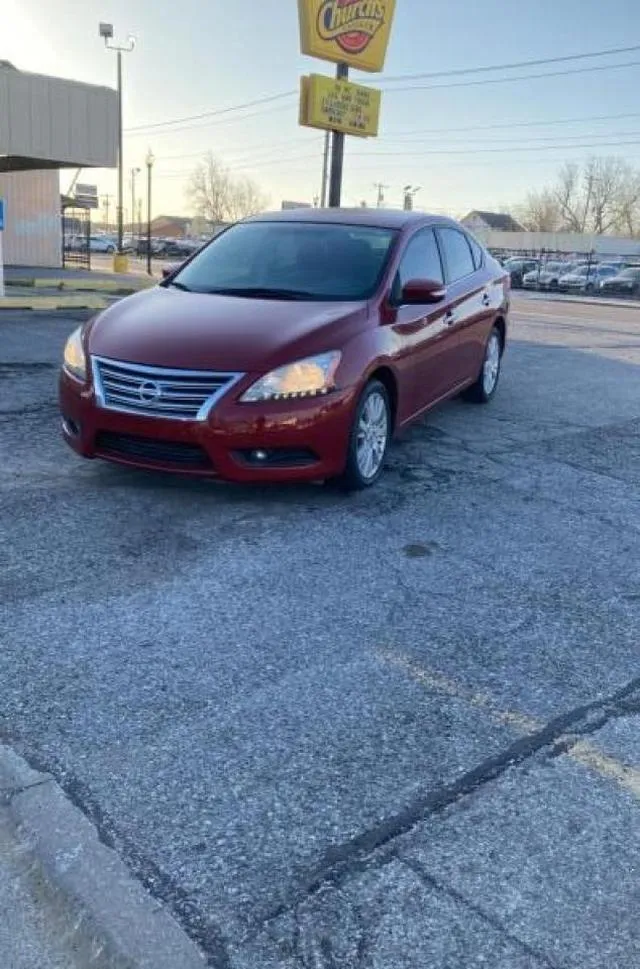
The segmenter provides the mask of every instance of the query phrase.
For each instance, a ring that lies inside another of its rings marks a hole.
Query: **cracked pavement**
[[[494,969],[625,969],[640,964],[640,652],[637,633],[640,610],[640,319],[637,310],[515,298],[510,347],[498,396],[488,409],[451,401],[402,436],[389,455],[387,474],[373,492],[347,497],[322,487],[243,489],[134,472],[74,458],[58,437],[54,381],[63,341],[78,322],[68,317],[3,313],[0,359],[0,603],[0,738],[57,779],[153,893],[170,908],[219,969],[467,969],[490,965]]]

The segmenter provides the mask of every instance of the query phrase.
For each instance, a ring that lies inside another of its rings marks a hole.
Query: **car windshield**
[[[277,221],[256,221],[236,224],[221,234],[178,273],[173,282],[187,291],[259,298],[313,300],[361,300],[369,298],[377,288],[397,233],[393,230],[368,226]]]

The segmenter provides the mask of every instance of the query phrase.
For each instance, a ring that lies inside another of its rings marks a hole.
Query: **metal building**
[[[62,250],[59,170],[63,168],[108,168],[116,166],[118,109],[116,92],[108,88],[19,71],[6,61],[0,61],[0,197],[5,199],[6,223],[3,241],[4,259],[7,264],[60,266]]]

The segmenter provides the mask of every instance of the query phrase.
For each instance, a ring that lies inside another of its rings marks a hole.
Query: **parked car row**
[[[510,275],[512,287],[537,290],[594,294],[603,293],[633,296],[640,295],[640,266],[635,266],[621,260],[602,263],[584,260],[572,261],[549,260],[545,262],[538,258],[514,256],[506,260],[503,265]]]
[[[117,237],[111,234],[100,234],[96,233],[89,236],[77,234],[66,235],[64,241],[64,247],[66,251],[85,251],[88,244],[89,252],[96,253],[114,254],[117,250]],[[186,258],[194,253],[206,240],[202,239],[166,239],[151,237],[151,254],[157,258]],[[125,235],[123,239],[123,249],[124,253],[146,256],[148,247],[148,241],[146,236],[138,237],[129,235]]]

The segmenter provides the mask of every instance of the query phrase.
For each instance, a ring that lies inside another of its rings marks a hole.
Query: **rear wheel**
[[[477,403],[488,403],[494,395],[498,385],[500,374],[503,350],[502,339],[498,330],[495,326],[492,330],[486,345],[485,354],[481,370],[476,382],[463,392],[464,399]]]
[[[391,411],[388,393],[384,385],[379,380],[371,380],[365,388],[358,402],[350,434],[346,467],[341,479],[341,484],[349,490],[360,490],[371,486],[377,481],[383,471],[384,461],[391,437],[392,424]]]

